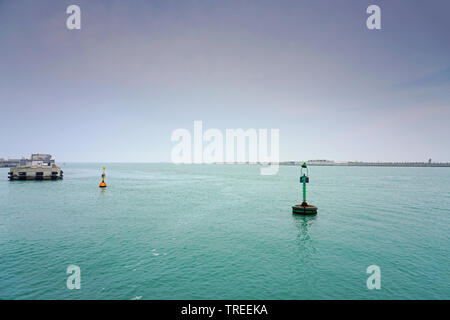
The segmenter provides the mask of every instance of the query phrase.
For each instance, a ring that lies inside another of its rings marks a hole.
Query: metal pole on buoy
[[[305,205],[307,205],[306,198],[306,186],[307,180],[309,183],[308,170],[306,164],[307,163],[303,163],[301,168],[301,176],[300,181],[303,185],[303,199],[302,206]],[[306,170],[306,174],[304,173],[303,172],[304,167]]]
[[[309,180],[308,169],[305,161],[301,166],[301,170],[300,183],[302,184],[303,190],[303,200],[301,204],[299,205],[295,205],[292,207],[294,215],[295,214],[300,214],[309,215],[316,214],[317,212],[317,207],[308,204],[306,200],[306,183],[309,183]]]
[[[105,176],[105,171],[106,167],[103,167],[102,180],[102,181],[99,186],[101,188],[106,188],[106,184],[104,180]]]

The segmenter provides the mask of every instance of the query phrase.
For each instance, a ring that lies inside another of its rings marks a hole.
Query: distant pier
[[[301,166],[305,162],[309,166],[360,166],[383,167],[450,167],[450,162],[387,162],[374,162],[352,161],[343,161],[321,160],[310,160],[308,161],[294,161],[272,162],[216,162],[213,164],[225,164],[229,165],[233,164],[244,165],[276,165],[297,166]]]
[[[384,167],[450,167],[450,162],[432,162],[431,161],[425,162],[373,162],[353,161],[349,161],[337,162],[329,160],[310,160],[306,162],[308,166],[361,166]],[[302,161],[288,161],[286,162],[280,162],[279,165],[301,165]]]

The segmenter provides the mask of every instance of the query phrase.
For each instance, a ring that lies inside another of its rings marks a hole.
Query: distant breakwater
[[[345,162],[323,161],[285,161],[278,163],[279,165],[296,166],[300,165],[305,162],[306,162],[308,166],[362,166],[385,167],[450,167],[450,162],[362,162],[358,161],[350,162],[352,161]],[[277,163],[264,163],[246,162],[237,162],[233,163],[223,162],[217,162],[213,164],[238,164],[245,165],[243,164],[252,165],[272,165]]]

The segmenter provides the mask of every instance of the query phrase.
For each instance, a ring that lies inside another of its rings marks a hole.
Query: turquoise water
[[[260,176],[258,166],[235,165],[107,164],[107,190],[99,190],[101,164],[68,164],[63,166],[65,177],[63,181],[7,181],[7,169],[0,169],[0,299],[349,299],[450,299],[450,168],[310,167],[309,202],[320,208],[316,217],[292,216],[291,207],[299,198],[298,167],[281,167],[278,176]],[[66,289],[66,268],[73,263],[81,268],[81,290]],[[366,286],[366,267],[377,264],[381,269],[381,290],[368,290]]]

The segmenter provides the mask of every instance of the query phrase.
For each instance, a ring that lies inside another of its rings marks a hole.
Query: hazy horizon
[[[163,164],[186,165],[198,165],[221,164],[246,164],[256,165],[263,164],[269,162],[259,162],[255,163],[251,162],[250,163],[242,162],[228,162],[206,163],[187,163],[175,164],[170,161],[73,161],[69,160],[63,161],[59,161],[58,159],[54,159],[56,164],[60,165],[64,163],[69,164],[134,164]],[[381,160],[364,161],[356,159],[348,160],[342,160],[328,159],[318,158],[316,159],[300,159],[280,160],[279,163],[296,162],[303,162],[323,160],[330,161],[337,163],[344,162],[353,162],[376,163],[378,162],[383,163],[422,163],[428,163],[428,160],[420,161],[379,161]],[[450,163],[450,161],[436,161],[432,160],[432,163]],[[8,158],[3,158],[4,160],[8,160]],[[10,158],[13,159],[21,159],[19,158]]]

